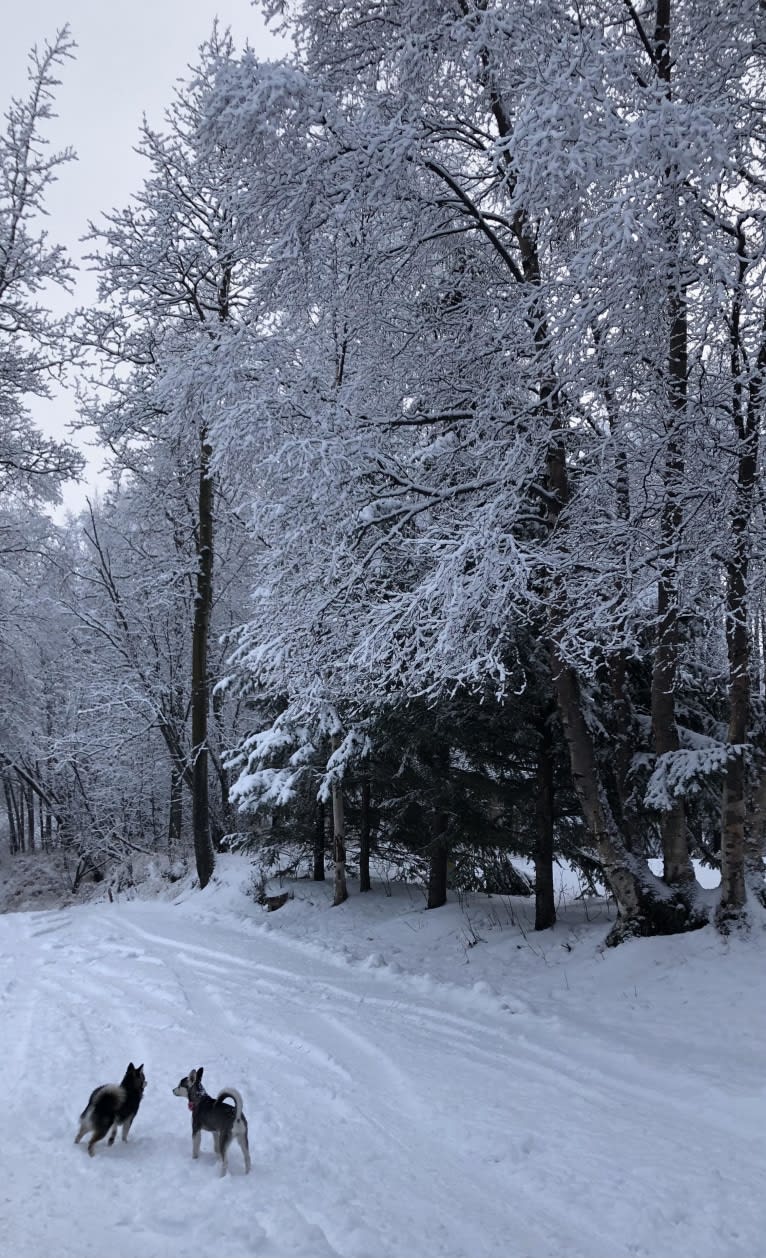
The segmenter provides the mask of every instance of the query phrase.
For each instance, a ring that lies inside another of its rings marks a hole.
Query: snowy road
[[[756,1064],[724,1092],[702,1046],[663,1037],[662,1005],[633,1003],[627,1022],[611,1022],[610,1005],[590,1013],[576,1000],[536,1003],[393,972],[374,957],[358,965],[244,919],[182,905],[136,902],[0,917],[2,1042],[5,1073],[0,1258],[225,1258],[341,1255],[345,1258],[620,1258],[621,1254],[661,1258],[757,1258],[765,1253],[763,1097]],[[191,1066],[205,1065],[209,1091],[231,1084],[243,1092],[254,1168],[247,1178],[235,1147],[228,1179],[219,1180],[208,1136],[199,1162],[192,1163],[188,1110],[170,1089]],[[145,1064],[149,1085],[128,1144],[98,1149],[94,1159],[72,1144],[77,1118],[93,1085],[120,1078],[129,1058]]]

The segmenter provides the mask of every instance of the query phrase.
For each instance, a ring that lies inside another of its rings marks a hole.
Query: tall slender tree
[[[179,91],[167,115],[164,133],[143,124],[140,149],[150,164],[150,174],[131,207],[107,215],[105,225],[92,228],[93,239],[102,245],[94,257],[99,274],[100,308],[82,314],[80,338],[110,370],[106,403],[99,392],[83,412],[115,452],[115,471],[147,481],[158,466],[157,450],[178,451],[176,466],[196,489],[179,495],[186,518],[175,516],[174,527],[194,543],[190,668],[192,813],[197,870],[202,887],[209,881],[215,864],[210,815],[211,691],[209,641],[215,594],[216,475],[211,434],[212,419],[237,387],[232,347],[253,261],[243,258],[236,215],[237,175],[224,144],[200,144],[199,133],[205,101],[218,66],[232,54],[231,39],[216,30],[201,51],[201,63],[188,90]]]

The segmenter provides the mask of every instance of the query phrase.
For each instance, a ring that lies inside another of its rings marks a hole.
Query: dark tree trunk
[[[364,778],[361,785],[359,875],[359,892],[367,892],[371,890],[370,871],[370,785],[369,778]]]
[[[325,852],[326,848],[325,835],[325,806],[320,800],[316,806],[313,845],[313,881],[325,881]]]
[[[26,840],[23,807],[23,792],[21,786],[14,784],[11,788],[11,799],[14,812],[16,829],[18,844],[18,850],[22,852],[26,851]]]
[[[28,843],[28,850],[31,852],[35,850],[35,835],[36,831],[35,820],[35,795],[31,786],[27,786],[24,792],[24,801],[26,805],[26,812]]]
[[[678,751],[680,747],[676,717],[675,696],[679,647],[679,614],[676,563],[676,555],[683,525],[682,495],[685,466],[683,445],[686,422],[688,379],[688,324],[685,285],[680,273],[679,242],[675,171],[665,170],[667,222],[659,228],[667,236],[668,276],[668,295],[670,315],[667,366],[667,415],[665,423],[664,497],[660,518],[660,552],[663,557],[658,576],[657,595],[657,626],[651,692],[651,712],[654,749],[658,758]],[[664,865],[663,878],[668,885],[683,885],[695,881],[688,848],[685,803],[678,797],[660,815]],[[657,0],[654,54],[659,80],[665,84],[665,97],[671,100],[670,0]]]
[[[183,813],[183,781],[182,774],[175,765],[171,765],[167,844],[169,858],[172,859],[180,845],[182,835]]]
[[[333,841],[334,871],[334,893],[333,906],[340,906],[348,897],[346,874],[345,818],[342,785],[337,781],[333,784],[332,795]],[[333,737],[333,750],[337,749],[340,744],[340,737]]]
[[[197,543],[198,564],[192,635],[192,691],[191,698],[193,835],[196,865],[200,886],[205,888],[214,870],[215,858],[210,829],[208,751],[209,688],[208,669],[208,644],[213,588],[213,481],[210,465],[212,450],[203,428],[200,443],[199,500]]]
[[[220,751],[213,756],[215,772],[218,780],[220,799],[220,813],[221,821],[219,839],[231,831],[233,827],[232,818],[233,814],[230,799],[230,775],[225,766]],[[213,716],[215,723],[218,746],[225,746],[225,736],[223,718],[223,696],[214,692],[212,702]],[[218,844],[216,850],[221,850]]]
[[[448,815],[440,811],[434,814],[432,825],[432,838],[429,849],[429,871],[427,909],[439,908],[447,902],[447,891],[449,848],[446,836],[448,825]]]
[[[3,782],[9,832],[9,845],[11,854],[15,854],[20,850],[20,846],[12,797],[12,789],[7,779],[8,778],[4,778]]]
[[[750,636],[748,616],[750,533],[758,476],[759,428],[763,376],[766,371],[766,312],[763,317],[761,346],[745,399],[743,375],[745,366],[740,337],[740,291],[748,267],[746,243],[741,226],[738,234],[739,282],[732,307],[731,336],[732,411],[739,447],[735,503],[731,521],[732,549],[727,571],[726,635],[729,671],[729,712],[728,743],[739,750],[727,760],[723,801],[721,890],[718,914],[719,927],[726,931],[735,920],[744,920],[748,890],[763,901],[763,839],[762,824],[763,784],[756,793],[754,813],[748,830],[746,801],[747,771],[745,746],[750,722]]]
[[[624,652],[618,652],[608,663],[608,675],[613,707],[613,718],[610,735],[614,748],[614,779],[620,814],[621,830],[627,850],[634,850],[636,839],[636,816],[630,801],[631,790],[630,779],[634,748],[632,737],[633,724],[631,703],[627,693],[626,674],[627,661]]]
[[[42,790],[38,792],[33,789],[30,792],[30,805],[36,813],[36,817],[34,825],[37,835],[38,844],[41,850],[44,850],[44,832],[43,819],[44,815]],[[34,779],[38,783],[42,783],[42,777],[39,761],[35,761]]]
[[[628,850],[633,850],[635,843],[634,811],[630,803],[630,775],[634,751],[632,711],[627,689],[627,653],[622,650],[610,655],[606,663],[613,712],[609,733],[613,749],[613,773],[616,796],[619,802],[620,826]],[[600,373],[600,384],[608,418],[614,453],[615,484],[614,488],[617,516],[627,531],[631,528],[630,469],[626,437],[617,399],[606,364],[603,364]],[[603,333],[594,322],[592,330],[596,351],[600,356],[604,343]],[[618,575],[615,584],[616,602],[625,586]]]
[[[553,742],[549,716],[541,722],[536,769],[536,833],[535,856],[535,930],[543,930],[555,925],[556,916],[553,875],[554,834],[554,779]]]
[[[655,754],[658,758],[678,751],[680,746],[675,711],[675,693],[678,651],[678,608],[674,574],[669,567],[663,567],[658,580],[657,619],[658,623],[653,665],[651,696],[652,733]],[[660,823],[663,852],[663,878],[668,885],[681,885],[695,881],[688,846],[684,800],[679,798],[660,814]],[[670,529],[663,539],[669,546],[676,529]],[[669,512],[663,511],[663,521]]]
[[[657,626],[651,690],[651,712],[654,749],[658,758],[676,752],[680,747],[676,718],[675,695],[679,645],[679,614],[675,557],[683,521],[680,499],[684,462],[681,446],[683,435],[687,382],[687,328],[686,301],[680,292],[671,296],[672,311],[669,362],[669,415],[666,427],[667,443],[665,466],[664,502],[661,514],[661,553],[669,558],[660,567],[657,592]],[[670,885],[694,882],[694,873],[689,855],[684,800],[676,798],[660,817],[664,864],[664,881]]]
[[[192,683],[191,706],[192,746],[192,817],[196,865],[201,888],[206,886],[214,870],[215,856],[210,824],[209,739],[210,699],[208,669],[208,648],[213,599],[214,547],[214,482],[211,467],[212,449],[207,428],[203,423],[199,433],[199,475],[198,528],[196,542],[198,564],[192,635]],[[232,274],[231,263],[225,263],[222,268],[218,285],[218,319],[222,325],[229,319]]]

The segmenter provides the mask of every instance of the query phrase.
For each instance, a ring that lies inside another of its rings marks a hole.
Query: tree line
[[[350,843],[364,890],[374,850],[423,878],[431,908],[443,903],[449,883],[504,890],[513,884],[512,854],[534,860],[537,926],[554,922],[552,862],[562,856],[608,887],[619,909],[611,939],[697,928],[712,913],[695,880],[694,857],[720,866],[719,928],[745,924],[762,910],[766,775],[763,576],[764,146],[762,107],[766,15],[757,0],[524,0],[270,1],[263,10],[292,36],[292,53],[267,63],[216,27],[158,129],[145,122],[139,142],[150,172],[128,206],[95,219],[88,230],[99,301],[60,325],[36,304],[42,282],[69,283],[67,258],[34,231],[47,186],[70,153],[38,157],[58,67],[72,52],[67,31],[31,63],[31,96],[12,105],[0,155],[0,455],[7,480],[2,526],[4,781],[11,845],[25,845],[36,801],[39,835],[102,863],[134,850],[181,855],[191,843],[203,886],[222,843],[295,847],[322,877],[329,833],[336,904],[346,898]],[[109,451],[113,487],[77,520],[55,530],[43,511],[45,494],[78,469],[76,452],[36,435],[23,403],[66,358],[78,381],[79,415]]]

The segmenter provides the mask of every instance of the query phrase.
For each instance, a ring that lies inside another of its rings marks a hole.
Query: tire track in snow
[[[450,1090],[448,1069],[443,1092],[434,1079],[425,1090],[422,1080],[394,1062],[403,1040],[412,1050],[414,1063],[423,1052],[444,1062],[461,1062],[470,1048],[472,1075],[491,1068],[495,1080],[484,1088],[493,1098],[498,1121],[513,1120],[513,1114],[503,1115],[501,1103],[513,1059],[508,1013],[495,1015],[500,1027],[484,1012],[478,1028],[476,1016],[430,1006],[395,975],[380,976],[391,995],[359,995],[358,985],[369,982],[369,974],[354,967],[339,967],[299,953],[295,963],[312,961],[312,973],[298,972],[258,955],[264,951],[291,956],[291,949],[267,936],[253,940],[254,958],[247,961],[228,952],[154,930],[123,917],[122,926],[170,959],[167,963],[178,975],[177,955],[188,956],[190,966],[224,965],[232,992],[238,990],[235,976],[247,972],[251,1006],[269,1000],[268,1036],[278,1035],[288,1051],[317,1037],[309,1056],[319,1067],[327,1056],[356,1082],[349,1095],[333,1086],[323,1104],[319,1099],[327,1084],[313,1075],[303,1079],[296,1113],[282,1128],[281,1148],[297,1170],[293,1130],[309,1098],[315,1124],[326,1130],[325,1142],[331,1147],[341,1133],[364,1126],[373,1164],[390,1169],[393,1155],[403,1166],[397,1190],[404,1200],[411,1194],[429,1203],[436,1234],[440,1215],[451,1219],[452,1240],[445,1235],[441,1252],[449,1253],[455,1230],[466,1229],[464,1253],[471,1254],[476,1244],[475,1223],[454,1219],[454,1200],[440,1193],[440,1166],[451,1164],[447,1182],[472,1179],[478,1159],[484,1180],[495,1186],[482,1192],[482,1212],[497,1215],[496,1228],[507,1218],[507,1174],[539,1155],[546,1145],[524,1133],[511,1142],[508,1156],[487,1164],[485,1149],[488,1132],[485,1121],[472,1121],[470,1090],[465,1100]],[[568,1234],[570,1207],[549,1206],[544,1232],[559,1226],[562,1238]],[[258,1021],[241,1010],[237,1013],[247,1041]],[[306,1182],[317,1169],[310,1153],[302,1166],[301,1181]],[[192,981],[202,1017],[210,1014],[208,999]],[[276,1025],[286,1009],[296,1032],[287,1034]],[[458,1133],[446,1144],[433,1134],[435,1125]],[[597,1245],[600,1234],[584,1222],[582,1237]],[[489,1050],[478,1037],[490,1034],[497,1047]],[[293,1073],[302,1073],[303,1067],[292,1056]],[[368,1060],[360,1083],[360,1056]],[[483,1114],[488,1106],[483,1096],[476,1106]],[[433,1165],[433,1148],[439,1149],[439,1163]],[[351,1029],[361,1021],[365,1031]]]
[[[267,973],[275,983],[280,1003],[303,1007],[310,987],[317,1012],[329,1004],[334,1012],[324,1027],[335,1026],[333,1055],[343,1057],[337,1045],[348,1027],[363,1019],[367,1041],[378,1049],[391,1018],[397,1019],[396,1038],[419,1050],[436,1035],[442,1062],[468,1052],[477,1068],[494,1074],[496,1097],[510,1096],[504,1119],[509,1129],[509,1148],[500,1179],[524,1167],[524,1184],[513,1189],[522,1200],[528,1194],[532,1218],[537,1192],[546,1199],[546,1234],[550,1233],[556,1214],[562,1237],[570,1234],[572,1202],[580,1198],[598,1203],[606,1221],[614,1217],[615,1202],[633,1201],[632,1207],[620,1206],[639,1231],[647,1213],[656,1210],[667,1238],[667,1254],[685,1254],[683,1230],[690,1165],[709,1189],[706,1199],[713,1203],[734,1189],[735,1180],[729,1169],[716,1167],[707,1152],[720,1144],[721,1134],[738,1134],[747,1161],[752,1193],[759,1193],[759,1171],[765,1152],[763,1139],[745,1136],[725,1109],[700,1115],[699,1092],[683,1076],[646,1063],[580,1026],[576,1051],[554,1031],[561,1019],[481,1010],[461,1015],[438,1004],[442,994],[452,1004],[455,991],[417,992],[421,984],[378,972],[375,979],[396,995],[358,994],[368,975],[359,966],[322,963],[311,948],[296,949],[266,932],[251,933],[254,961],[232,958],[232,970],[250,968],[254,997]],[[630,1176],[615,1169],[609,1148],[594,1152],[590,1136],[593,1114],[608,1111],[613,1141],[631,1149],[638,1131],[644,1154],[633,1159]],[[577,1220],[585,1253],[600,1252],[604,1233],[593,1233],[587,1219]],[[461,1140],[474,1157],[480,1157],[483,1132],[461,1127]],[[549,1202],[549,1182],[566,1183],[569,1202],[562,1211]],[[444,1096],[433,1090],[434,1113],[454,1122]],[[273,953],[306,964],[299,978],[289,964],[273,964]],[[700,1147],[689,1148],[688,1130],[708,1132]],[[664,1198],[655,1206],[658,1195],[657,1166],[668,1168],[663,1175]],[[173,947],[172,937],[157,933],[154,940],[162,948]],[[711,1235],[718,1235],[722,1220],[711,1210]],[[228,966],[228,954],[216,947],[213,955]],[[730,1238],[721,1238],[722,1252],[729,1254]],[[201,959],[211,951],[198,944],[196,955]],[[396,1082],[382,1070],[390,1088]],[[527,1096],[541,1099],[530,1107]],[[638,1241],[631,1252],[643,1253]]]
[[[199,927],[164,907],[136,905],[1,922],[0,948],[15,969],[1,996],[15,1040],[12,1064],[23,1101],[25,1069],[39,1091],[40,1131],[29,1130],[20,1117],[15,1161],[1,1189],[22,1223],[5,1241],[20,1258],[101,1258],[104,1235],[115,1258],[217,1258],[224,1251],[243,1255],[402,1258],[405,1252],[467,1258],[605,1258],[659,1258],[641,1237],[663,1235],[663,1258],[687,1258],[686,1226],[692,1210],[703,1216],[715,1255],[743,1256],[752,1250],[730,1230],[722,1206],[736,1179],[758,1200],[763,1150],[749,1128],[741,1134],[743,1166],[714,1167],[716,1139],[734,1128],[720,1109],[699,1116],[700,1099],[677,1071],[665,1074],[605,1040],[581,1027],[571,1041],[556,1033],[554,1018],[504,1012],[428,982],[325,959],[316,949],[296,949],[267,933],[221,926],[210,946],[199,941]],[[188,1114],[169,1089],[197,1053],[208,1069],[210,1087],[241,1085],[251,1126],[254,1175],[218,1182],[209,1145],[198,1163],[191,1163]],[[150,1087],[129,1142],[92,1159],[71,1146],[75,1116],[108,1059],[119,1061],[137,1042],[146,1053]],[[97,1234],[84,1233],[69,1251],[56,1242],[56,1220],[66,1220],[78,1200],[102,1202]],[[607,1112],[610,1139],[599,1148],[590,1129]],[[74,1065],[83,1081],[62,1097],[61,1086]],[[218,1225],[222,1200],[227,1202],[225,1244]],[[689,1146],[688,1129],[706,1135],[699,1148]]]
[[[15,1037],[14,1059],[19,1075],[17,1120],[9,1124],[16,1134],[14,1164],[7,1169],[0,1192],[6,1224],[2,1252],[17,1258],[102,1258],[106,1237],[112,1258],[217,1258],[221,1251],[220,1198],[231,1186],[218,1182],[212,1152],[191,1165],[188,1111],[164,1087],[153,1097],[151,1084],[163,1075],[157,1043],[148,1053],[149,1089],[126,1146],[118,1141],[112,1150],[100,1146],[94,1159],[72,1144],[78,1114],[91,1088],[115,1073],[101,1074],[105,1059],[123,1064],[128,1045],[136,1044],[147,997],[138,972],[126,983],[129,971],[156,970],[156,961],[122,945],[117,936],[92,932],[84,916],[70,929],[31,929],[21,917],[14,924],[16,986],[9,982],[4,1007],[15,1030],[24,1030],[23,1038]],[[240,1174],[230,1177],[236,1193],[227,1216],[226,1240],[242,1255],[277,1255],[279,1233],[261,1227],[253,1216],[255,1181]],[[276,1227],[286,1228],[294,1255],[338,1257],[318,1226],[305,1218],[296,1203],[272,1209]],[[183,992],[163,961],[163,997],[182,1013]],[[177,1167],[177,1186],[170,1195],[164,1190],[171,1170]],[[30,1077],[35,1101],[35,1125],[29,1123]],[[199,1016],[195,1001],[188,1008],[189,1023]],[[190,1186],[190,1172],[200,1172]]]

